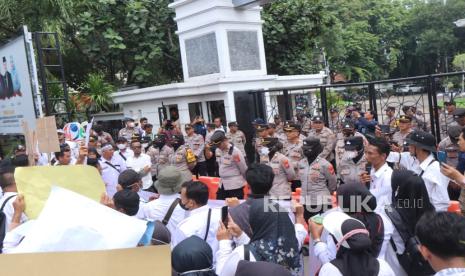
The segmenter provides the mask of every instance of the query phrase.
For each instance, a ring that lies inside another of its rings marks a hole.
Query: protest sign
[[[81,141],[84,137],[85,133],[84,129],[79,122],[72,122],[66,124],[63,129],[65,135],[65,139],[68,141]]]
[[[36,135],[38,140],[39,150],[40,152],[44,153],[59,152],[60,150],[58,138],[57,134],[56,121],[54,116],[47,116],[49,117],[40,118],[36,120]]]
[[[21,125],[23,130],[23,132],[25,139],[26,151],[28,155],[28,162],[30,166],[34,166],[35,165],[34,158],[34,133],[31,131],[30,130],[29,125],[27,121],[22,121]]]
[[[125,249],[94,251],[51,253],[11,254],[4,254],[0,255],[0,266],[2,271],[2,275],[27,276],[64,276],[116,276],[139,275],[149,275],[166,276],[171,275],[171,267],[170,248],[168,244],[167,246],[153,246]]]
[[[81,195],[61,187],[53,186],[49,197],[42,211],[37,219],[33,223],[25,237],[17,247],[8,251],[11,253],[26,253],[49,252],[72,251],[101,250],[136,247],[146,229],[146,222],[127,215],[110,208]],[[12,234],[15,235],[14,229]]]
[[[50,194],[51,186],[54,185],[62,187],[83,195],[96,201],[99,201],[101,196],[105,191],[105,185],[97,169],[93,167],[84,165],[75,165],[73,166],[47,166],[25,167],[18,167],[15,171],[15,178],[19,194],[25,195],[26,207],[25,213],[28,217],[33,219],[37,218],[45,203]]]
[[[85,143],[85,146],[88,147],[89,139],[90,141],[90,136],[92,128],[93,123],[94,121],[94,117],[93,117],[90,123],[86,125]]]

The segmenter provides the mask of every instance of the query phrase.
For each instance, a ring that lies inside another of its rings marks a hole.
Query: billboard
[[[22,134],[22,129],[21,122],[26,121],[31,129],[35,128],[36,113],[34,107],[32,88],[25,41],[24,36],[21,36],[0,47],[0,134]]]

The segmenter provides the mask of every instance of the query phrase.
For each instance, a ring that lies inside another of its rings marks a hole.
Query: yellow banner
[[[36,219],[40,213],[45,203],[49,196],[52,186],[57,186],[65,188],[80,194],[96,201],[99,201],[101,196],[105,191],[105,185],[98,171],[95,167],[84,165],[75,165],[71,166],[48,166],[18,167],[15,171],[15,179],[19,193],[24,195],[26,206],[25,214],[31,219]]]

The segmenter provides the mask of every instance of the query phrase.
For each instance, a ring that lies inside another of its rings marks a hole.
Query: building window
[[[223,125],[226,126],[226,123],[225,108],[223,99],[218,101],[211,101],[207,102],[208,112],[208,116],[209,122],[213,122],[214,119],[218,117],[222,119]]]
[[[188,105],[190,120],[191,123],[194,120],[196,116],[203,116],[202,107],[202,103],[200,102],[197,102],[193,103],[189,103]]]

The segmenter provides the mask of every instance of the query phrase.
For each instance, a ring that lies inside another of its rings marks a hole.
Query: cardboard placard
[[[15,170],[15,176],[18,192],[25,196],[26,208],[25,213],[31,219],[37,218],[45,203],[49,196],[52,185],[63,187],[92,199],[98,202],[101,196],[105,191],[105,185],[97,169],[93,167],[85,165],[74,165],[72,166],[48,166],[20,167]]]
[[[44,153],[59,152],[60,150],[57,132],[55,117],[53,116],[47,116],[49,117],[38,118],[36,121],[36,133],[40,152]]]
[[[123,249],[96,251],[67,252],[59,253],[40,253],[18,254],[4,254],[0,255],[0,264],[2,275],[27,276],[80,276],[84,275],[89,276],[118,276],[139,275],[150,276],[148,275],[166,276],[171,275],[171,268],[170,245],[163,246],[152,246],[127,249]]]
[[[31,131],[30,130],[27,122],[26,121],[22,121],[22,123],[21,123],[25,139],[25,143],[26,151],[28,155],[28,162],[30,166],[34,166],[35,165],[34,158],[34,133]]]

